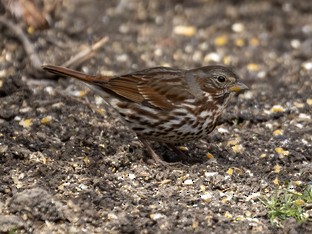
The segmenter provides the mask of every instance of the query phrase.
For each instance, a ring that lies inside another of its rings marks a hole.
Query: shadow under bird
[[[215,128],[222,113],[225,109],[233,93],[249,89],[246,85],[239,82],[238,76],[228,67],[217,65],[206,66],[198,68],[187,70],[165,67],[157,67],[143,70],[123,75],[113,77],[94,75],[90,75],[63,67],[51,65],[45,65],[41,67],[45,70],[59,75],[72,77],[82,81],[104,98],[104,100],[118,112],[121,118],[136,134],[140,140],[146,147],[149,153],[155,161],[165,165],[166,163],[151,147],[148,142],[149,140],[167,144],[171,148],[179,155],[184,155],[175,148],[174,144],[186,142],[204,138]]]

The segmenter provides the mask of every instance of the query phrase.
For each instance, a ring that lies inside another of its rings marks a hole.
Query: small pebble
[[[104,99],[101,97],[97,95],[95,95],[95,103],[96,105],[100,105],[104,103]]]
[[[300,120],[310,120],[311,118],[311,116],[304,113],[300,113],[298,117]]]
[[[206,178],[207,177],[209,177],[207,178],[212,177],[218,174],[218,172],[206,172],[204,173]]]
[[[132,173],[128,173],[130,174],[128,176],[130,180],[132,180],[136,178],[136,175]]]
[[[20,121],[19,124],[20,125],[24,127],[25,128],[29,128],[32,124],[32,119],[24,119]]]
[[[257,73],[257,77],[260,78],[265,78],[267,74],[266,71],[260,71]]]
[[[244,24],[240,23],[234,23],[232,26],[232,30],[235,32],[239,33],[244,31],[245,29],[245,28]]]
[[[43,124],[47,124],[47,123],[51,122],[52,118],[51,116],[45,116],[47,117],[43,117],[41,120],[42,125]]]
[[[154,51],[154,55],[159,57],[160,56],[164,55],[163,54],[163,53],[162,49],[158,48],[155,50]]]
[[[107,216],[108,220],[117,220],[118,218],[118,216],[117,215],[113,213],[109,213]]]
[[[303,127],[304,126],[300,123],[296,123],[295,126],[298,128],[302,129]]]
[[[153,213],[155,214],[151,214],[150,217],[152,220],[158,220],[164,217],[164,215],[160,213]]]
[[[273,113],[285,112],[285,109],[280,105],[274,105],[271,109],[270,111]]]
[[[272,182],[274,183],[272,184],[279,185],[279,180],[277,176]]]
[[[119,32],[123,34],[125,34],[129,33],[130,30],[128,25],[124,24],[123,24],[119,26]]]
[[[55,89],[53,87],[49,86],[48,86],[44,88],[44,91],[48,93],[49,95],[54,96],[55,94]]]
[[[202,195],[201,194],[201,199],[205,201],[206,202],[210,202],[212,198],[213,197],[211,193],[206,193]]]
[[[201,48],[199,49],[203,51],[208,50],[209,46],[210,45],[206,42],[202,42],[204,43],[199,44],[199,46],[197,47]]]
[[[310,34],[312,31],[312,26],[309,24],[304,25],[302,28],[301,28],[304,33],[306,34]]]
[[[230,132],[226,129],[221,127],[216,130],[220,133],[228,133]]]
[[[232,175],[234,173],[234,169],[233,168],[229,168],[226,173],[229,175]]]
[[[284,148],[278,147],[276,149],[275,147],[275,152],[279,154],[281,156],[288,156],[289,155],[289,151],[282,149]]]
[[[167,179],[163,180],[160,182],[160,185],[168,184],[173,180]]]
[[[31,111],[33,109],[30,107],[24,107],[26,108],[22,108],[18,111],[20,111],[20,113],[26,113]]]
[[[276,164],[274,167],[274,173],[278,173],[276,174],[280,173],[282,167],[280,165]]]
[[[193,220],[192,223],[192,227],[193,229],[197,229],[199,225],[199,221],[195,220]]]
[[[7,71],[5,70],[0,70],[0,78],[3,78],[7,76]],[[3,85],[3,81],[1,79],[0,81],[0,87],[4,86]]]
[[[0,153],[3,154],[10,148],[6,145],[1,145],[0,143]]]
[[[193,183],[192,179],[188,179],[186,180],[185,180],[183,184],[186,185],[193,185]]]
[[[259,64],[253,63],[249,63],[247,66],[247,68],[249,71],[256,72],[260,70],[260,68]]]
[[[244,151],[244,147],[241,145],[240,144],[232,146],[232,149],[234,153],[240,153]]]
[[[21,121],[22,120],[21,116],[15,116],[14,119],[16,121]]]
[[[52,107],[55,108],[59,109],[63,107],[64,105],[64,103],[60,102],[53,104]]]
[[[196,51],[193,53],[192,60],[196,62],[202,61],[202,52],[200,51]]]
[[[298,108],[304,108],[305,104],[301,102],[296,102],[296,101],[293,103],[295,107],[296,106]]]
[[[219,36],[215,38],[214,43],[216,46],[223,46],[227,44],[228,42],[228,37],[225,35],[221,35],[223,36]]]
[[[195,35],[196,31],[197,31],[195,27],[191,26],[179,25],[177,26],[175,26],[173,32],[178,35],[181,35],[190,37]]]
[[[260,43],[258,38],[251,38],[249,42],[252,46],[258,46]]]
[[[252,215],[250,211],[246,211],[245,214],[246,217],[251,217]]]
[[[253,193],[246,198],[246,201],[249,201],[259,197],[261,197],[261,193],[259,192],[255,192],[257,193]]]
[[[241,139],[239,138],[241,137],[238,137],[232,140],[229,140],[227,143],[227,145],[232,146],[239,144]]]
[[[121,54],[116,56],[116,60],[119,62],[125,62],[129,60],[128,55],[126,54]]]
[[[105,109],[101,108],[95,108],[96,112],[97,112],[102,115],[106,114],[105,113]]]
[[[189,149],[185,146],[179,146],[178,149],[182,151],[189,151]]]
[[[224,64],[226,65],[230,65],[232,62],[232,57],[230,56],[224,56],[223,61]]]
[[[214,159],[214,157],[211,153],[207,153],[207,158],[210,159]]]
[[[283,130],[279,129],[278,129],[273,132],[273,136],[278,136],[283,135]]]
[[[205,63],[214,62],[220,62],[221,60],[221,56],[217,53],[213,52],[208,54],[204,57],[204,61]]]
[[[291,40],[290,44],[292,48],[296,49],[300,47],[301,44],[300,40],[296,39],[292,39],[294,40]]]
[[[5,55],[5,60],[8,62],[12,62],[13,61],[13,57],[11,52],[7,52]]]
[[[241,221],[245,220],[245,217],[241,216],[243,215],[238,215],[237,217],[236,215],[235,221]]]
[[[243,98],[248,100],[253,99],[253,92],[252,91],[248,91],[248,90],[243,93]]]
[[[227,210],[224,215],[224,217],[229,218],[227,219],[231,219],[233,217],[232,214],[230,214]]]
[[[245,45],[245,41],[243,39],[239,38],[237,39],[236,39],[234,43],[235,43],[236,46],[241,47]]]
[[[33,34],[35,31],[34,27],[30,26],[27,28],[27,32],[30,34]]]
[[[87,185],[81,184],[77,187],[78,192],[79,191],[85,190],[89,187]]]
[[[86,95],[89,91],[90,90],[85,89],[87,90],[81,90],[71,91],[70,94],[71,95],[75,97],[82,97]]]
[[[85,157],[84,156],[83,161],[85,164],[86,165],[90,165],[91,161],[90,161],[89,157]]]
[[[306,62],[302,64],[302,67],[306,70],[311,70],[312,68],[312,62]]]
[[[194,49],[193,45],[189,44],[188,43],[185,47],[185,52],[189,53],[193,53]]]

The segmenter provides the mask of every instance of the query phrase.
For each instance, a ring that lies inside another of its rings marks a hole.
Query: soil
[[[181,0],[169,1],[92,1],[82,0],[76,1],[64,0],[51,17],[49,29],[27,33],[44,63],[61,65],[83,48],[105,36],[109,37],[108,43],[78,69],[95,74],[121,74],[153,66],[166,65],[188,69],[215,63],[229,65],[233,67],[250,90],[233,98],[216,129],[207,139],[186,144],[188,157],[199,161],[168,167],[158,165],[149,160],[146,151],[133,132],[124,126],[114,111],[105,105],[104,101],[80,83],[68,78],[50,79],[47,73],[35,76],[23,47],[10,30],[0,25],[0,87],[0,232],[39,233],[312,233],[311,218],[301,224],[289,218],[276,225],[270,222],[268,211],[260,199],[290,185],[298,192],[312,182],[312,78],[312,5],[310,1],[283,0],[265,1],[185,1]],[[162,144],[152,143],[153,148],[161,155],[170,159],[174,154]]]

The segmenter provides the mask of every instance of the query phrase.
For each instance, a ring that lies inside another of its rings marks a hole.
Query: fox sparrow
[[[154,152],[146,140],[162,142],[174,148],[173,144],[186,142],[206,137],[215,127],[219,118],[226,107],[230,98],[234,92],[236,92],[248,89],[246,85],[238,82],[238,76],[230,69],[226,67],[216,65],[187,70],[164,67],[157,67],[143,70],[124,75],[112,77],[102,76],[94,76],[62,67],[50,65],[46,65],[42,68],[47,71],[61,75],[73,77],[84,82],[91,88],[101,95],[120,115],[126,124],[134,131],[156,161],[165,164],[161,158]]]

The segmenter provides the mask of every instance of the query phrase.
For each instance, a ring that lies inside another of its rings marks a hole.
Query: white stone
[[[184,181],[184,185],[192,185],[193,183],[192,179],[188,179]]]
[[[240,33],[238,32],[242,32],[246,29],[245,28],[244,24],[240,23],[234,23],[232,26],[232,30],[235,32]]]

